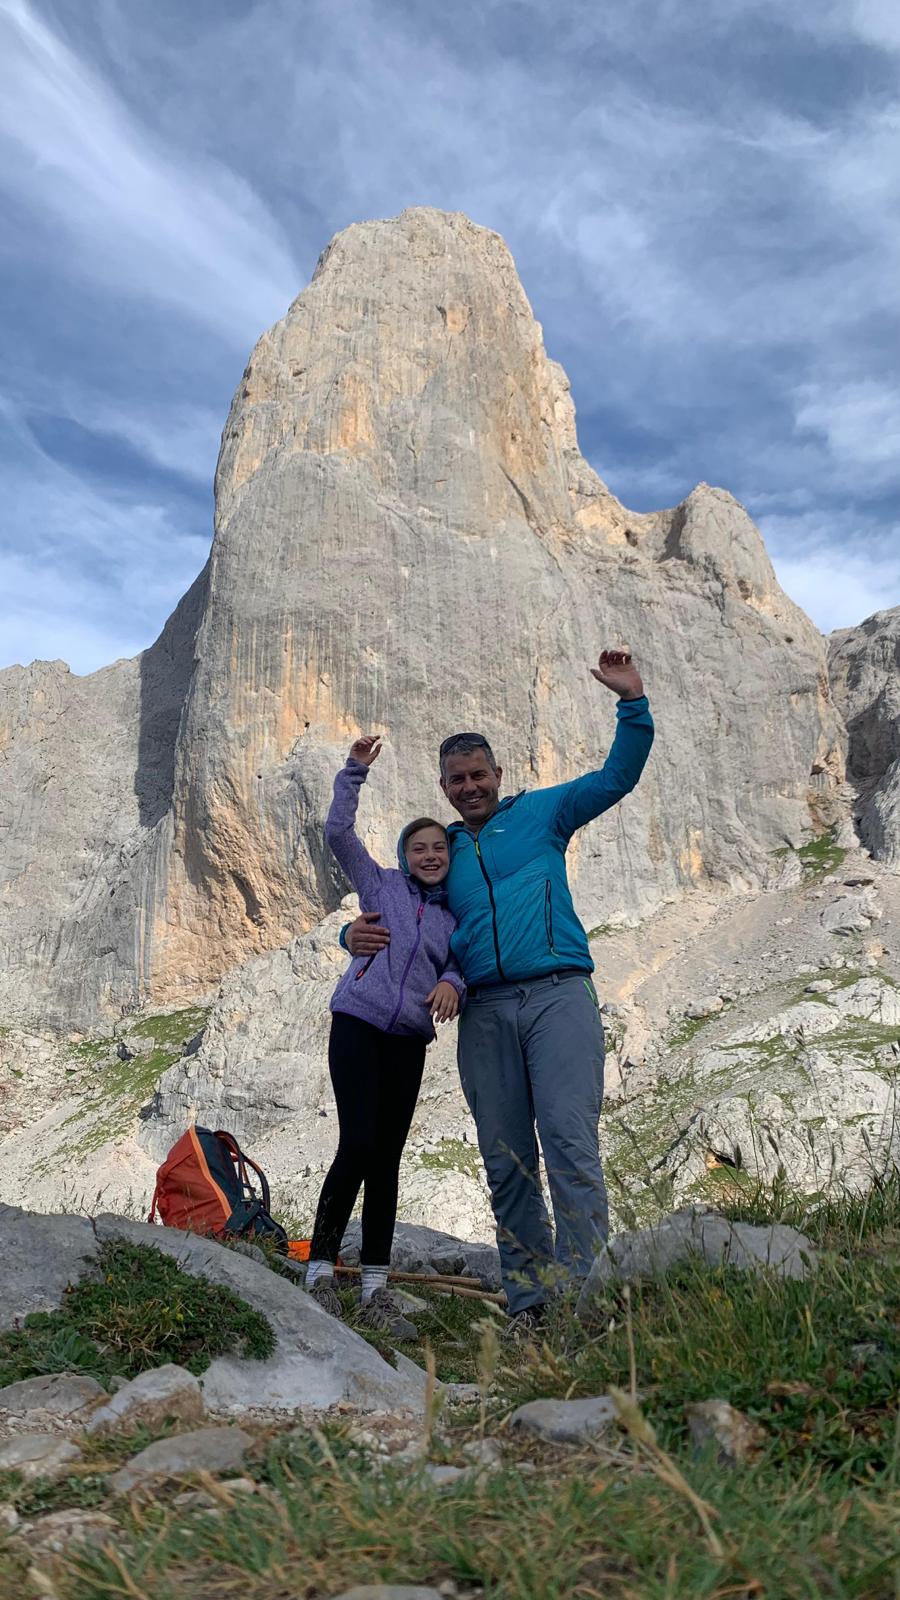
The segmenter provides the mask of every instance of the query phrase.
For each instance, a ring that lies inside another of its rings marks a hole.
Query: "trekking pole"
[[[413,1284],[446,1295],[482,1300],[498,1305],[506,1305],[505,1292],[495,1293],[485,1290],[478,1286],[478,1279],[459,1277],[452,1275],[434,1275],[393,1272],[390,1275],[390,1281],[406,1284]],[[358,1277],[361,1269],[340,1265],[335,1267],[335,1274],[345,1277]]]
[[[395,1271],[391,1270],[389,1274],[391,1282],[410,1283],[417,1283],[425,1286],[443,1284],[462,1288],[481,1289],[481,1280],[473,1276],[450,1274],[430,1274]],[[340,1264],[335,1267],[336,1274],[349,1275],[359,1275],[361,1269]]]

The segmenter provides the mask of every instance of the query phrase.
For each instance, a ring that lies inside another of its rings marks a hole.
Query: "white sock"
[[[361,1304],[367,1303],[375,1292],[386,1287],[389,1270],[389,1266],[370,1266],[362,1265],[361,1270],[362,1287],[361,1294]]]
[[[309,1260],[305,1281],[306,1290],[310,1290],[317,1281],[326,1279],[332,1280],[334,1276],[334,1265],[331,1261],[317,1260]]]

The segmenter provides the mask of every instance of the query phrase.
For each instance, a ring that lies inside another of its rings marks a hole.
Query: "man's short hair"
[[[439,754],[441,776],[445,778],[445,764],[447,756],[459,754],[467,755],[482,749],[493,771],[497,771],[497,763],[488,740],[481,734],[473,732],[463,732],[444,739],[441,744]]]

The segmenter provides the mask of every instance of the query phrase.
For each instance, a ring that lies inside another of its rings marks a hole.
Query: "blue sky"
[[[78,0],[0,0],[0,293],[4,312],[0,376],[0,664],[61,656],[82,673],[147,646],[205,560],[211,536],[211,485],[220,430],[251,345],[306,283],[329,236],[350,222],[425,203],[463,211],[507,238],[548,345],[572,378],[582,450],[625,504],[643,510],[678,503],[700,479],[730,488],[760,523],[783,584],[826,631],[900,601],[900,407],[896,284],[900,281],[900,10],[893,0],[823,0],[792,8],[774,0],[557,0],[256,0]]]

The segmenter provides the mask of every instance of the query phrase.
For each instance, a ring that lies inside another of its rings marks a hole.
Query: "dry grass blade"
[[[437,1389],[436,1366],[435,1354],[431,1342],[426,1340],[424,1353],[426,1377],[424,1403],[423,1431],[424,1445],[426,1456],[430,1454],[435,1426],[443,1403],[443,1396]]]
[[[659,1445],[654,1430],[636,1403],[622,1391],[611,1386],[609,1392],[615,1404],[618,1418],[630,1436],[645,1452],[654,1471],[661,1480],[687,1500],[696,1512],[712,1555],[719,1560],[725,1557],[725,1549],[712,1526],[713,1509],[699,1497],[683,1475],[672,1458]]]

